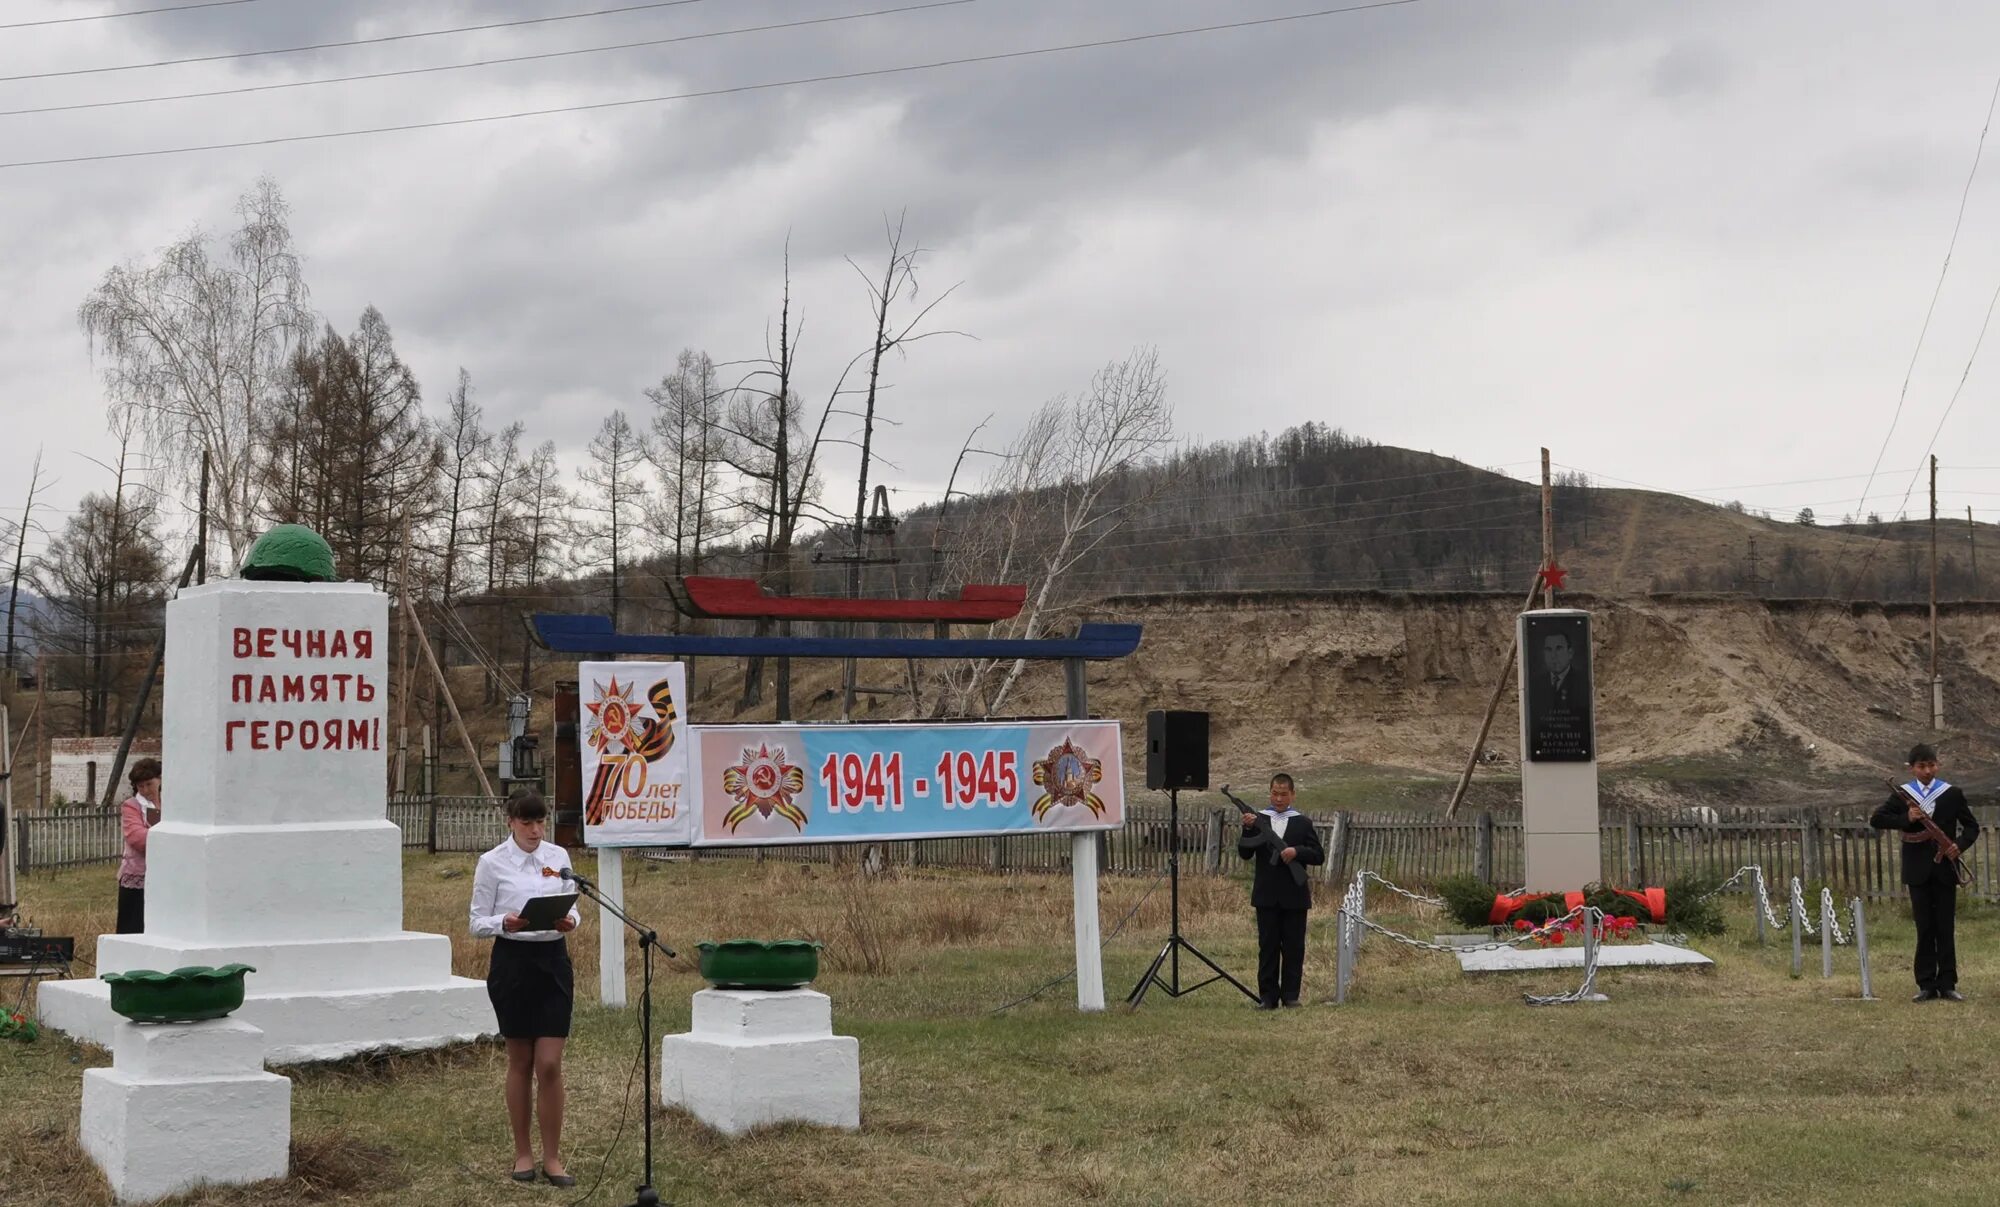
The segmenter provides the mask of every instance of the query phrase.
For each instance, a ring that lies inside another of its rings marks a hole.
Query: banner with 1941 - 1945
[[[885,840],[1117,829],[1125,820],[1120,731],[1117,721],[1052,721],[918,725],[690,725],[681,714],[686,682],[681,663],[583,663],[579,667],[580,726],[586,845],[594,846],[756,845]]]
[[[1115,829],[1124,823],[1124,800],[1119,723],[1115,721],[1040,721],[1009,724],[695,726],[694,794],[699,814],[697,845],[740,845],[884,840]]]

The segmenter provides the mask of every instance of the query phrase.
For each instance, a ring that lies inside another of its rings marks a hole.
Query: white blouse
[[[563,933],[555,930],[506,932],[503,923],[508,914],[519,914],[531,898],[575,892],[574,887],[560,878],[559,872],[572,866],[565,848],[545,840],[532,852],[523,850],[511,836],[478,858],[470,906],[470,931],[474,937],[505,937],[518,941],[545,942],[561,939]],[[579,912],[573,906],[568,915],[572,923],[580,922]]]

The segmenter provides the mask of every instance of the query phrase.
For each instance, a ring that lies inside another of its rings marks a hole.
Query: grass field
[[[1069,963],[1068,879],[904,872],[878,879],[777,862],[628,863],[629,905],[684,948],[704,937],[811,935],[826,940],[837,1029],[861,1039],[864,1126],[858,1135],[787,1126],[728,1143],[676,1111],[657,1114],[658,1184],[679,1204],[948,1203],[1989,1203],[1999,1198],[2000,910],[1971,906],[1960,913],[1965,1006],[1908,1004],[1910,923],[1888,902],[1870,911],[1878,1002],[1860,1003],[1853,953],[1839,952],[1836,979],[1790,978],[1788,948],[1755,946],[1740,908],[1730,936],[1701,944],[1719,963],[1712,972],[1604,972],[1610,1003],[1530,1010],[1519,994],[1572,988],[1574,975],[1467,980],[1449,959],[1369,940],[1350,1005],[1259,1015],[1227,986],[1080,1017],[1068,983],[999,1016],[993,1009],[1062,973]],[[498,1049],[491,1045],[294,1071],[294,1175],[283,1183],[190,1196],[195,1204],[580,1202],[606,1167],[592,1204],[628,1203],[639,1170],[638,1103],[617,1133],[636,1050],[637,1013],[597,1007],[595,913],[572,941],[582,1002],[569,1052],[568,1160],[583,1184],[569,1193],[511,1185]],[[0,1043],[0,1100],[10,1135],[0,1147],[0,1203],[59,1207],[110,1202],[104,1184],[75,1145],[81,1073],[108,1057],[49,1035],[34,1044]],[[453,935],[457,972],[483,975],[485,951],[462,936],[471,857],[411,856],[405,868],[408,925]],[[1106,931],[1154,889],[1106,951],[1107,991],[1120,999],[1157,947],[1166,927],[1166,888],[1123,878],[1104,885]],[[30,877],[21,894],[48,930],[89,936],[111,926],[115,881],[109,866]],[[1253,972],[1254,948],[1242,881],[1190,879],[1182,897],[1190,937],[1240,975]],[[681,962],[659,984],[661,1030],[684,1030],[697,977]],[[1332,993],[1331,910],[1321,911],[1311,936],[1307,999]],[[1381,897],[1377,918],[1424,937],[1449,926]]]

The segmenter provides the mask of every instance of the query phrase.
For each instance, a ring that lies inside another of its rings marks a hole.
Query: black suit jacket
[[[1977,839],[1980,829],[1961,790],[1953,785],[1939,796],[1932,820],[1965,852]],[[1935,842],[1903,842],[1903,883],[1908,886],[1954,882],[1956,876],[1949,863],[1936,860]],[[1893,793],[1870,817],[1874,828],[1912,833],[1924,833],[1923,824],[1908,820],[1909,802],[1901,793]]]
[[[1290,871],[1282,862],[1275,865],[1269,862],[1269,850],[1261,845],[1251,845],[1257,831],[1245,826],[1239,839],[1239,856],[1254,861],[1254,878],[1251,899],[1252,907],[1303,910],[1311,909],[1310,876],[1304,884],[1295,883]],[[1286,846],[1295,847],[1297,863],[1307,866],[1322,865],[1325,856],[1315,829],[1309,819],[1302,813],[1289,818],[1282,840]]]

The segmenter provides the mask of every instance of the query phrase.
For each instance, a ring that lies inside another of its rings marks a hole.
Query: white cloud
[[[978,338],[927,342],[895,366],[882,448],[908,504],[939,488],[963,434],[990,412],[997,427],[1140,342],[1159,346],[1184,430],[1223,439],[1311,420],[1484,464],[1526,462],[1546,442],[1563,462],[1639,481],[1839,515],[1860,486],[1737,487],[1867,471],[1882,438],[1933,283],[1993,79],[1982,50],[2000,12],[1946,5],[1782,2],[1652,5],[1433,3],[1200,38],[856,82],[368,138],[0,173],[0,512],[8,511],[38,442],[61,470],[60,507],[97,483],[75,451],[104,455],[102,400],[73,311],[108,265],[152,252],[196,223],[226,231],[235,194],[267,170],[285,187],[317,307],[344,330],[368,303],[381,308],[434,401],[465,365],[491,417],[577,452],[613,406],[632,408],[683,345],[728,361],[760,354],[789,237],[812,396],[865,341],[865,294],[843,257],[876,264],[884,215],[902,211],[927,248],[926,293],[960,285],[937,319]],[[0,161],[206,142],[576,104],[1063,42],[1218,19],[1217,7],[1188,0],[1082,6],[1032,0],[483,70],[64,115],[0,118]],[[0,108],[249,84],[602,43],[865,9],[817,1],[718,5],[283,58],[0,85]],[[407,30],[547,11],[523,4],[270,5],[243,5],[235,18],[141,17],[0,36],[0,76]],[[1964,367],[2000,268],[2000,164],[1986,165],[1887,466],[1913,468]],[[2000,469],[2000,428],[1987,349],[1943,435],[1948,504],[2000,520]],[[1908,476],[1877,485],[1890,512]],[[1287,11],[1265,0],[1228,15]]]

